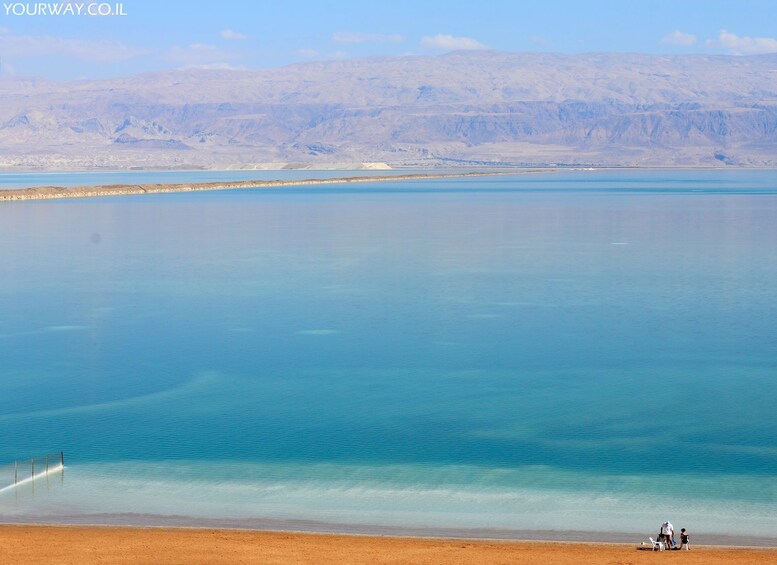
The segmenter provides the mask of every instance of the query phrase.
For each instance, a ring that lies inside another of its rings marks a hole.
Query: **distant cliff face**
[[[250,166],[264,162],[332,162],[383,161],[396,165],[548,164],[777,166],[777,55],[743,57],[693,56],[515,54],[483,51],[457,52],[435,58],[415,57],[364,59],[315,63],[262,71],[185,70],[103,81],[54,82],[12,78],[0,79],[0,166],[32,167]]]

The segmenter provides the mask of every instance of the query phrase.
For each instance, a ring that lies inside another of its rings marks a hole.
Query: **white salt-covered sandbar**
[[[401,175],[361,176],[348,176],[323,179],[277,180],[254,180],[219,182],[168,184],[123,184],[67,187],[59,186],[44,186],[4,190],[0,192],[0,201],[39,200],[146,194],[159,193],[267,188],[294,186],[395,181],[477,177],[501,175],[513,175],[532,171],[501,172],[433,173],[418,173]]]

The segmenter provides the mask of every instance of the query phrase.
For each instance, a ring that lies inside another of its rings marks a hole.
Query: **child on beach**
[[[689,534],[686,530],[685,528],[681,528],[680,536],[681,538],[681,545],[680,549],[683,550],[690,550],[689,538]]]

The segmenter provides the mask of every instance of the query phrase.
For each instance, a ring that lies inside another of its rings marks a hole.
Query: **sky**
[[[492,49],[504,51],[540,51],[566,53],[609,52],[748,55],[777,52],[777,0],[392,0],[385,2],[341,0],[125,0],[121,2],[2,2],[0,8],[0,76],[34,76],[52,79],[95,79],[190,67],[261,69],[311,61],[375,56],[436,55],[459,49]]]

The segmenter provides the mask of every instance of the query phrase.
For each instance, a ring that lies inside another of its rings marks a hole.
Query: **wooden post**
[[[49,456],[48,453],[45,457],[45,469],[46,475],[48,475],[49,469]]]
[[[60,457],[61,465],[64,469],[64,454],[62,450],[60,453]]]
[[[14,480],[14,484],[17,484],[18,480],[18,461],[15,461],[15,467]]]
[[[35,463],[34,458],[32,458],[31,463],[31,477],[34,478],[35,474]]]

